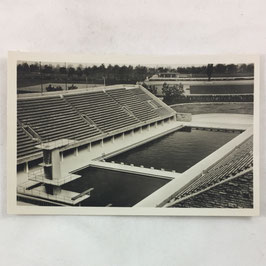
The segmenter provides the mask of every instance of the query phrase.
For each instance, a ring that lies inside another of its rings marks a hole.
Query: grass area
[[[232,102],[228,103],[190,103],[170,105],[176,111],[182,113],[200,114],[213,113],[227,113],[244,114],[248,114],[253,115],[253,104],[252,102],[248,103],[238,102]]]

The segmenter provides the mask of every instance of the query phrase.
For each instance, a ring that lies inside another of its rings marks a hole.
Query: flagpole
[[[42,70],[41,61],[39,62],[40,68],[40,72],[41,86],[41,94],[43,94],[43,85],[42,74]]]

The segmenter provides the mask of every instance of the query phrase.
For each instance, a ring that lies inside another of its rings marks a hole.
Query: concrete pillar
[[[157,128],[157,124],[158,125],[156,120],[155,124],[155,128]]]
[[[162,126],[164,126],[164,120],[162,120]]]
[[[75,156],[78,156],[78,148],[79,147],[75,148]]]
[[[123,131],[122,136],[123,141],[125,137],[125,133]]]
[[[88,148],[89,152],[90,152],[92,147],[91,144],[92,143],[89,143]]]
[[[133,137],[135,132],[134,131],[134,128],[131,132],[131,133]]]
[[[150,131],[150,123],[148,126],[148,131]]]
[[[116,142],[115,141],[115,137],[113,135],[112,137],[112,143]]]
[[[63,152],[60,153],[60,159],[62,163],[64,159]]]
[[[101,143],[101,147],[105,146],[104,145],[104,142],[102,138]]]
[[[27,174],[29,171],[29,169],[28,162],[27,163],[26,161],[24,170]]]
[[[142,133],[142,129],[143,130],[141,126],[140,128],[140,132]]]

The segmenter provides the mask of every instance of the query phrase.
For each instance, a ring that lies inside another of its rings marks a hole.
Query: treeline
[[[232,75],[237,74],[242,74],[240,73],[252,75],[254,74],[254,64],[218,64],[214,65],[210,64],[209,65],[194,67],[196,66],[186,67],[178,67],[176,71],[182,74],[192,74],[196,75],[199,74],[203,74],[207,75],[208,69],[210,65],[212,66],[212,74],[219,74],[217,75],[224,74],[228,74]]]
[[[17,65],[18,87],[38,84],[43,83],[66,83],[64,82],[73,83],[104,84],[104,81],[106,85],[119,84],[119,83],[126,84],[140,82],[144,81],[146,78],[158,73],[169,72],[187,74],[191,74],[196,77],[198,76],[207,77],[207,66],[195,66],[171,68],[169,67],[148,67],[139,65],[135,66],[130,65],[128,66],[111,65],[105,66],[104,64],[100,65],[89,66],[77,65],[79,66],[67,65],[63,66],[58,64],[56,65],[42,63],[31,63],[25,62]],[[213,66],[212,71],[212,76],[221,75],[231,76],[244,74],[247,75],[253,75],[254,69],[253,64],[243,64],[239,65],[231,64],[228,65],[224,64],[218,64]]]

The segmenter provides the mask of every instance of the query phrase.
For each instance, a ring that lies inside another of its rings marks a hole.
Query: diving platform
[[[42,168],[34,172],[31,172],[28,177],[29,180],[43,183],[52,185],[59,186],[63,185],[77,179],[81,177],[81,175],[73,174],[71,173],[59,179],[50,179],[46,178],[45,174]]]
[[[90,194],[93,189],[94,188],[91,188],[81,193],[79,193],[71,191],[61,189],[60,194],[55,195],[47,193],[45,185],[41,185],[41,186],[31,189],[27,189],[26,187],[20,186],[17,187],[17,193],[23,195],[31,196],[35,197],[39,200],[42,201],[42,199],[47,200],[59,202],[66,204],[72,205],[76,205],[90,197]]]
[[[73,144],[77,141],[69,139],[68,139],[61,139],[57,140],[48,142],[45,142],[35,146],[37,148],[43,150],[52,150],[56,149]]]
[[[104,169],[129,173],[141,175],[168,180],[172,180],[180,176],[181,174],[174,171],[167,171],[163,169],[160,170],[152,168],[146,168],[143,166],[126,165],[122,163],[108,162],[98,161],[94,160],[90,162],[89,166]]]

